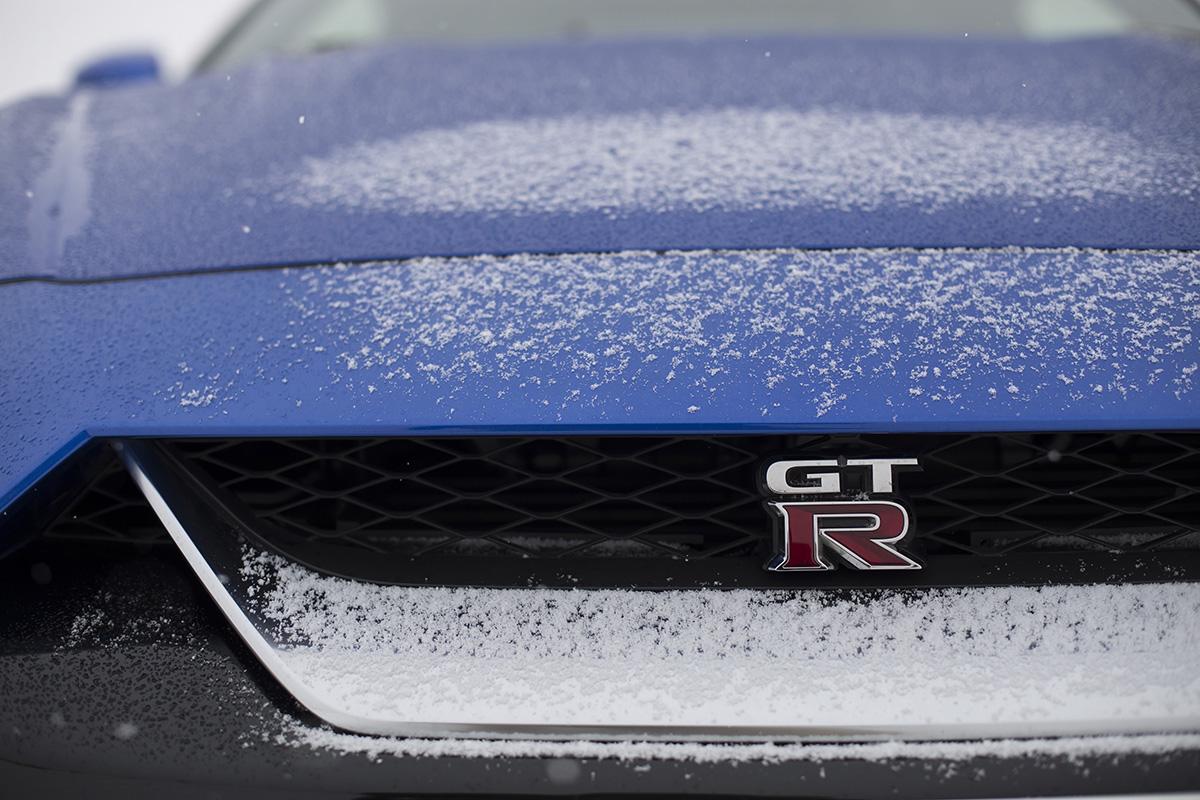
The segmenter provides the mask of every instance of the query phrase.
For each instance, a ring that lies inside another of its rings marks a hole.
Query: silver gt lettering
[[[917,468],[918,460],[914,458],[900,458],[861,459],[783,460],[774,462],[766,469],[765,482],[768,491],[776,495],[842,494],[841,469],[869,469],[870,493],[892,493],[894,489],[894,474],[897,468]],[[795,484],[790,479],[801,481]]]

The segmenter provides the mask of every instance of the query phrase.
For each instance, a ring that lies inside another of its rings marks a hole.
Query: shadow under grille
[[[159,520],[120,461],[110,455],[100,463],[72,502],[68,502],[42,533],[45,537],[54,540],[68,540],[139,545],[166,543],[169,539]]]

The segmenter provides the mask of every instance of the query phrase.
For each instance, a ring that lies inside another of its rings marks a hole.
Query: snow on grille
[[[271,555],[247,550],[241,576],[258,587],[255,602],[281,642],[284,661],[303,681],[348,714],[413,721],[572,724],[681,725],[880,725],[1180,719],[1200,716],[1200,592],[1195,584],[983,588],[849,593],[718,590],[639,592],[608,590],[521,590],[388,587],[325,577]]]

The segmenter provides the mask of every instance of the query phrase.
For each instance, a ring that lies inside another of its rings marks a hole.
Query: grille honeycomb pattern
[[[45,527],[44,536],[51,539],[98,542],[102,543],[151,544],[169,541],[167,533],[126,470],[115,457],[109,454],[71,502]]]
[[[758,489],[758,471],[768,457],[918,456],[924,471],[900,475],[899,491],[912,510],[917,534],[911,548],[919,554],[1002,556],[1013,552],[1089,550],[1124,553],[1200,548],[1200,433],[1055,433],[1031,434],[788,436],[179,440],[171,444],[178,454],[235,496],[261,520],[293,536],[330,545],[417,559],[429,556],[509,556],[520,558],[684,557],[694,559],[763,557],[770,549],[770,526]]]

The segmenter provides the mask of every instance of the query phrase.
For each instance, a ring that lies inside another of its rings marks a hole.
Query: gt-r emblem
[[[894,472],[920,468],[916,459],[897,459],[778,460],[767,465],[763,481],[765,493],[777,496],[799,496],[824,495],[817,500],[770,500],[766,504],[776,519],[777,552],[765,566],[770,571],[825,571],[835,569],[834,559],[856,570],[913,570],[922,568],[920,562],[902,552],[898,545],[910,534],[911,522],[907,508],[893,500],[858,498],[894,493]],[[852,490],[848,485],[855,482],[859,486]],[[842,500],[828,495],[842,495]]]

